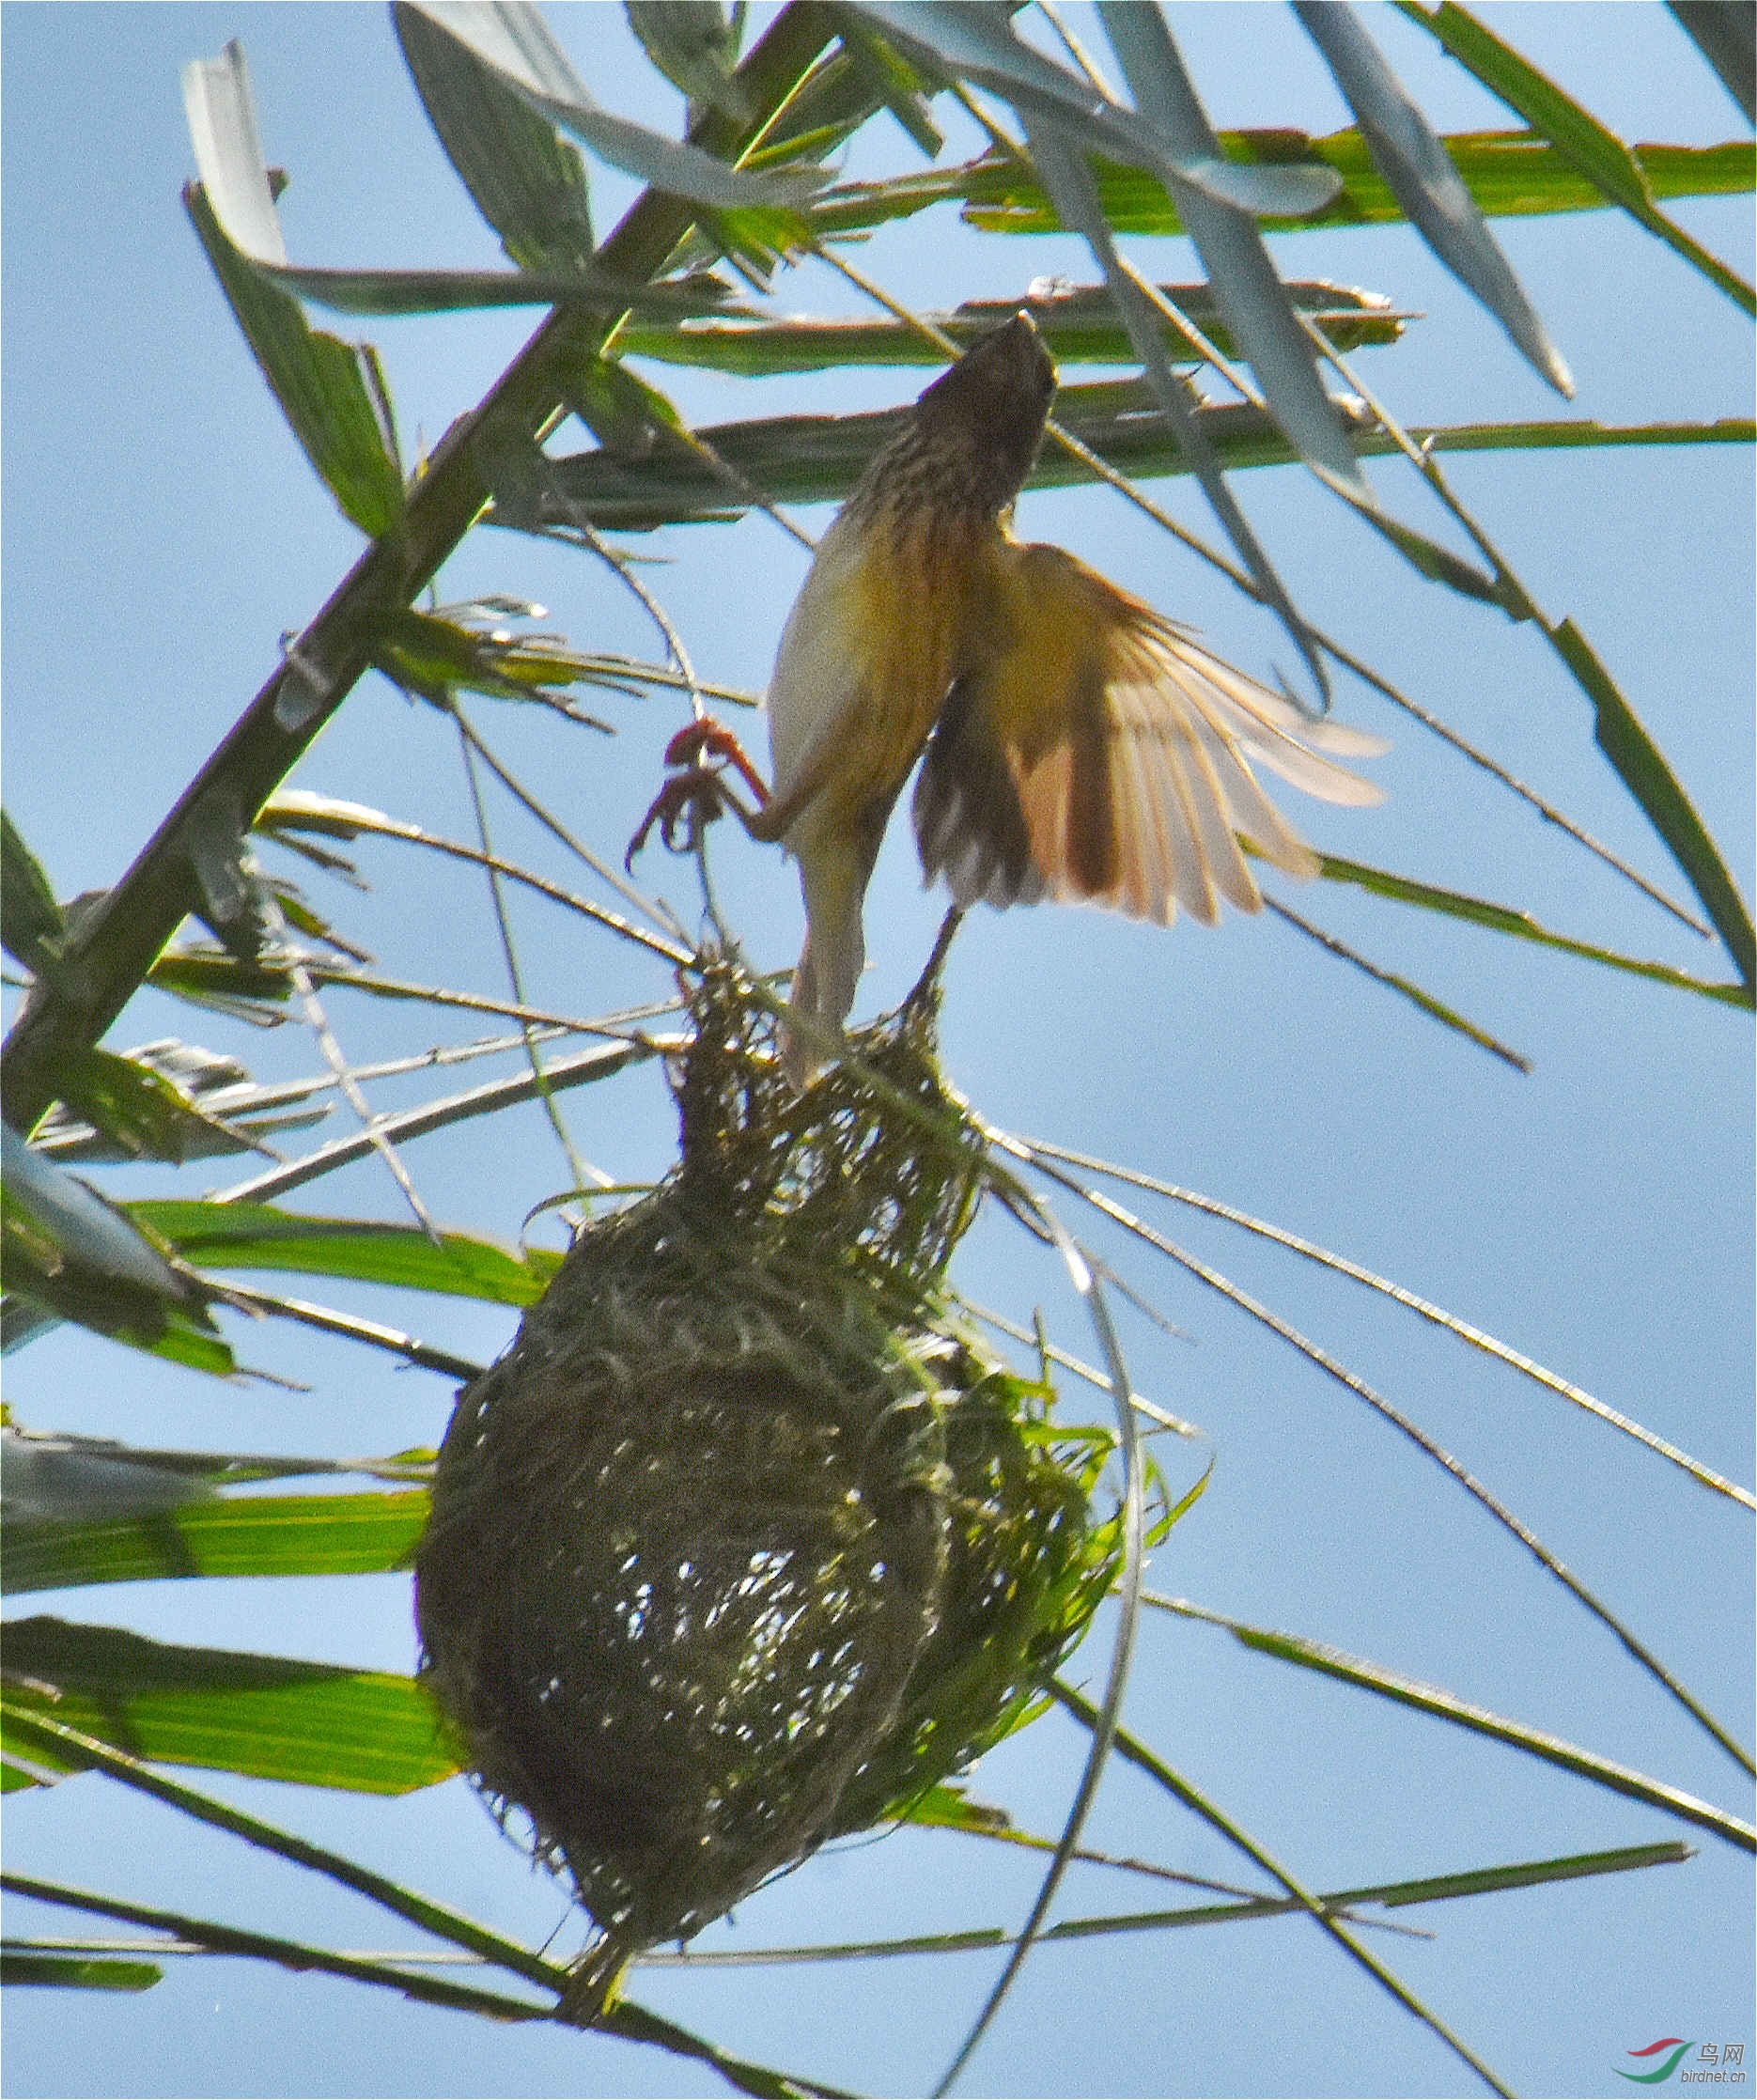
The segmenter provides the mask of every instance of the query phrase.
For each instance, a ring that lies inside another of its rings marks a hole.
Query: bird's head
[[[914,434],[918,445],[955,456],[969,478],[966,485],[987,512],[996,516],[1014,502],[1034,460],[1056,386],[1055,369],[1033,319],[1021,310],[1011,319],[980,337],[959,360],[920,395],[915,411]]]

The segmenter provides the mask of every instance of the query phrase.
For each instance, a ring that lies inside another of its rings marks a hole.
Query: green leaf
[[[26,1429],[8,1420],[0,1429],[4,1464],[0,1499],[10,1521],[19,1507],[26,1519],[74,1514],[85,1523],[166,1507],[220,1487],[271,1480],[366,1474],[384,1481],[427,1481],[432,1474],[436,1454],[422,1447],[382,1456],[333,1458],[250,1452],[170,1450],[132,1444],[117,1439]],[[103,1476],[100,1467],[123,1477],[124,1496],[112,1506],[102,1499]],[[142,1499],[153,1481],[160,1490],[150,1502]],[[72,1512],[55,1505],[73,1501]]]
[[[1324,56],[1358,120],[1376,165],[1410,220],[1438,257],[1499,319],[1529,362],[1566,397],[1575,392],[1567,368],[1458,174],[1420,108],[1395,76],[1349,8],[1319,4],[1319,0],[1295,0],[1295,12]]]
[[[1115,1739],[1117,1755],[1145,1773],[1276,1881],[1304,1913],[1392,1996],[1457,2054],[1493,2092],[1511,2097],[1511,2091],[1333,1916],[1320,1899],[1309,1891],[1231,1817],[1126,1729],[1117,1728]],[[1075,1688],[1058,1678],[1052,1688],[1058,1702],[1090,1730],[1098,1721],[1097,1710]]]
[[[1452,1874],[1323,1891],[1314,1898],[1330,1914],[1346,1915],[1370,1903],[1392,1908],[1687,1862],[1697,1855],[1691,1846],[1673,1842],[1469,1870]],[[876,1940],[753,1950],[696,1958],[716,1967],[739,1968],[814,1961],[837,1962],[1004,1947],[1011,1943],[1006,1930],[999,1925],[955,1932]],[[1039,1937],[1046,1942],[1268,1919],[1297,1914],[1305,1907],[1297,1898],[1258,1896],[1174,1908],[1067,1919],[1047,1928]],[[1052,1840],[1007,1832],[1011,1841],[1052,1850]],[[1140,1872],[1142,1863],[1111,1861]]]
[[[930,98],[934,85],[906,60],[899,52],[853,9],[844,9],[838,19],[844,52],[856,76],[863,82],[874,101],[889,109],[897,123],[929,160],[936,159],[944,141],[931,116]]]
[[[1550,1734],[1457,1699],[1454,1695],[1319,1642],[1249,1625],[1175,1598],[1143,1593],[1143,1601],[1159,1609],[1219,1626],[1254,1652],[1327,1675],[1504,1743],[1617,1792],[1704,1828],[1744,1849],[1757,1851],[1757,1831],[1716,1806]]]
[[[840,147],[886,102],[870,71],[863,70],[845,45],[838,42],[823,53],[763,134],[762,143],[747,155],[745,164],[755,169],[801,161],[817,163]],[[806,210],[815,213],[815,201]]]
[[[490,0],[489,5],[459,5],[435,0],[417,10],[546,117],[575,135],[598,156],[657,190],[707,207],[752,205],[788,209],[805,201],[821,179],[804,171],[784,176],[753,175],[733,167],[696,147],[673,140],[597,106],[536,8],[511,0]]]
[[[697,434],[738,474],[777,504],[843,501],[876,452],[899,433],[909,411],[892,409],[849,415],[759,418],[706,428]],[[563,457],[550,465],[553,522],[565,522],[568,505],[585,510],[601,530],[647,531],[668,523],[720,521],[740,515],[746,504],[723,477],[699,459],[680,456],[650,457],[635,464],[601,449]],[[1136,381],[1063,387],[1056,397],[1057,421],[1119,472],[1138,480],[1189,472],[1170,421]],[[1562,420],[1442,427],[1410,433],[1438,453],[1753,442],[1754,427],[1749,418],[1729,418],[1711,424],[1655,424],[1621,428]],[[1298,455],[1270,420],[1246,403],[1198,410],[1200,424],[1226,471],[1290,464]],[[1053,445],[1042,451],[1025,485],[1032,490],[1087,485],[1095,478],[1089,467]],[[1356,424],[1354,443],[1361,456],[1390,455],[1399,448],[1364,417]]]
[[[10,1526],[0,1540],[0,1591],[8,1594],[76,1585],[214,1576],[240,1577],[340,1575],[386,1572],[405,1565],[425,1524],[429,1499],[424,1489],[396,1492],[316,1496],[246,1497],[203,1504],[150,1519],[72,1526]]]
[[[185,106],[203,181],[185,190],[185,199],[246,334],[303,444],[353,521],[375,533],[389,529],[400,514],[403,491],[388,403],[375,354],[309,331],[291,294],[354,313],[406,314],[523,304],[575,304],[614,314],[632,305],[661,312],[703,312],[724,302],[726,287],[709,278],[657,287],[583,264],[559,272],[328,270],[294,266],[288,257],[259,143],[241,50],[234,41],[217,60],[191,64],[184,71]],[[661,140],[660,146],[730,177],[710,156]]]
[[[1183,219],[1270,412],[1309,464],[1333,485],[1371,507],[1374,501],[1335,404],[1322,382],[1312,343],[1300,327],[1260,232],[1247,212],[1190,189],[1180,199]],[[1221,159],[1220,145],[1158,8],[1136,8],[1121,0],[1100,0],[1099,13],[1137,105],[1184,158]],[[1302,640],[1303,650],[1316,662],[1314,646]]]
[[[1609,199],[1640,217],[1654,202],[1641,165],[1625,144],[1562,88],[1462,8],[1443,1],[1437,8],[1406,4],[1399,11],[1427,29],[1447,51],[1547,140]]]
[[[62,1272],[117,1286],[145,1299],[183,1302],[193,1296],[189,1282],[178,1274],[156,1248],[88,1185],[36,1155],[8,1126],[4,1130],[5,1190],[9,1224],[22,1236],[16,1253],[49,1273]]]
[[[59,944],[66,932],[66,921],[41,866],[28,849],[8,815],[0,810],[0,925],[7,952],[36,976],[51,976],[59,958]]]
[[[512,261],[523,271],[568,273],[590,267],[594,249],[586,177],[582,153],[462,44],[437,27],[418,9],[399,5],[392,8],[395,30],[428,118],[455,169]]]
[[[1427,30],[1446,51],[1553,145],[1601,193],[1687,260],[1748,313],[1757,312],[1757,292],[1657,209],[1641,160],[1623,141],[1556,84],[1453,0],[1444,0],[1433,10],[1414,0],[1395,0],[1400,12]]]
[[[490,1240],[460,1233],[442,1232],[438,1247],[420,1227],[300,1214],[259,1204],[154,1199],[126,1205],[126,1214],[160,1236],[194,1267],[296,1271],[475,1299],[486,1302],[521,1307],[536,1302],[559,1265],[560,1255],[535,1248],[521,1258]]]
[[[792,319],[781,320],[711,318],[670,326],[634,320],[617,334],[620,353],[759,378],[863,366],[938,367],[945,362],[944,352],[917,328],[899,320]],[[1093,285],[1021,299],[968,301],[951,311],[926,312],[921,318],[963,349],[1022,308],[1029,312],[1057,363],[1133,363],[1134,351],[1107,287]],[[1393,343],[1407,323],[1382,295],[1315,281],[1284,286],[1297,307],[1320,325],[1340,350]],[[1228,356],[1237,350],[1206,284],[1163,284],[1161,292]],[[1160,321],[1166,350],[1174,363],[1193,363],[1196,355],[1172,323]]]
[[[754,114],[734,70],[738,58],[738,29],[717,0],[624,0],[624,14],[652,64],[693,102],[710,104],[741,125],[751,122]]]
[[[136,1992],[148,1989],[161,1980],[163,1971],[158,1964],[143,1961],[43,1953],[14,1948],[0,1949],[0,1985],[27,1985]]]
[[[1431,428],[1411,432],[1416,442],[1438,453],[1661,446],[1730,443],[1749,444],[1757,438],[1757,424],[1746,417],[1728,417],[1703,423],[1657,423],[1618,426],[1582,420],[1542,420]],[[1371,453],[1392,449],[1390,443],[1369,435],[1359,441],[1362,450]]]
[[[536,695],[551,697],[587,676],[588,660],[546,638],[516,636],[500,628],[490,631],[411,608],[396,608],[382,616],[374,654],[375,666],[406,690],[428,695],[459,687],[498,698],[527,699]],[[256,828],[265,828],[261,815]]]
[[[66,1060],[59,1074],[60,1097],[66,1108],[81,1116],[123,1157],[181,1163],[189,1159],[246,1149],[245,1141],[206,1112],[169,1076],[140,1056],[87,1048]]]
[[[826,192],[811,208],[819,235],[863,230],[949,200],[963,203],[965,220],[986,231],[1026,234],[1063,231],[1047,195],[1028,166],[1015,159],[987,155],[962,167],[929,171],[879,182],[843,184]],[[1537,132],[1500,130],[1445,134],[1440,141],[1476,206],[1487,217],[1537,215],[1607,209],[1605,195]],[[1295,129],[1229,131],[1219,134],[1222,153],[1237,163],[1320,161],[1342,177],[1342,188],[1330,204],[1310,216],[1266,221],[1277,232],[1404,223],[1404,210],[1376,168],[1361,133],[1352,128],[1316,138]],[[1644,143],[1629,148],[1653,195],[1657,199],[1747,193],[1757,187],[1757,153],[1749,140],[1703,147]],[[1184,229],[1171,195],[1158,177],[1112,159],[1093,158],[1106,219],[1114,234],[1176,235]]]
[[[297,885],[283,878],[258,875],[260,887],[272,896],[288,926],[311,940],[362,963],[370,963],[373,959],[369,952],[344,939],[309,904]]]
[[[5,1469],[0,1473],[0,1502],[8,1524],[95,1521],[146,1517],[210,1497],[214,1485],[194,1470],[153,1463],[155,1454],[137,1452],[115,1440],[25,1433],[8,1423],[0,1432]]]
[[[1127,333],[1131,358],[1139,360],[1145,381],[1172,430],[1189,471],[1195,474],[1214,514],[1249,571],[1261,600],[1274,612],[1306,662],[1323,703],[1331,697],[1324,658],[1227,482],[1205,429],[1195,394],[1173,370],[1162,341],[1162,321],[1146,294],[1126,270],[1100,211],[1089,165],[1056,132],[1039,127],[1028,133],[1035,163],[1056,198],[1059,211],[1082,236],[1099,267]],[[1246,337],[1262,316],[1255,304],[1260,265],[1267,261],[1259,238],[1246,218],[1204,201],[1200,210],[1213,213],[1213,231],[1243,232],[1247,244],[1236,251],[1249,296],[1241,301],[1233,283],[1217,287],[1217,295],[1236,332]],[[1271,300],[1291,314],[1291,303],[1276,277]],[[1217,261],[1220,251],[1211,240],[1209,261]]]
[[[569,405],[600,443],[628,457],[640,458],[650,452],[659,433],[683,430],[683,419],[672,401],[618,361],[597,356],[575,367],[568,375]]]
[[[1264,899],[1268,910],[1330,953],[1409,1001],[1420,1010],[1526,1076],[1532,1069],[1529,1060],[1408,978],[1373,961],[1307,920],[1275,898]]]
[[[309,329],[295,300],[263,275],[256,264],[285,265],[286,253],[258,136],[242,49],[235,40],[216,61],[192,63],[183,71],[185,110],[203,181],[185,186],[184,203],[251,349],[309,459],[349,519],[373,538],[391,531],[401,521],[405,496],[389,399],[374,351]]]
[[[566,274],[552,272],[433,270],[341,270],[289,265],[265,273],[311,302],[340,312],[363,316],[407,316],[537,305],[573,307],[606,315],[633,310],[669,316],[699,315],[729,308],[726,287],[710,276],[696,274],[674,283],[654,285],[596,271]]]
[[[1327,879],[1350,884],[1372,893],[1485,926],[1508,935],[1749,1010],[1753,1003],[1752,991],[1745,985],[1703,980],[1665,964],[1641,960],[1549,931],[1524,911],[1415,880],[1407,877],[1330,855],[1320,855],[1321,872]]]
[[[1656,1865],[1683,1864],[1695,1855],[1691,1848],[1675,1843],[1619,1848],[1424,1878],[1399,1885],[1384,1885],[1371,1891],[1342,1891],[1330,1900],[1340,1903],[1373,1900],[1392,1907],[1542,1885],[1552,1882],[1640,1870]]]
[[[1727,6],[1724,0],[1667,0],[1668,9],[1697,46],[1748,121],[1757,125],[1757,14],[1749,5]]]
[[[553,1999],[528,1999],[444,1982],[369,1958],[334,1952],[304,1943],[241,1930],[188,1915],[8,1872],[0,1882],[10,1892],[109,1917],[194,1941],[211,1952],[262,1959],[299,1974],[322,1971],[389,1989],[406,1999],[504,2020],[546,2020],[553,2016]],[[600,2016],[604,2031],[705,2062],[737,2091],[768,2100],[853,2100],[840,2090],[740,2060],[624,1998]],[[437,1936],[482,1950],[489,1959],[542,1983],[553,1994],[566,1987],[566,1974],[460,1917],[356,1871],[352,1886],[375,1881],[366,1890]],[[302,1845],[290,1855],[335,1873],[344,1862]],[[225,1827],[236,1828],[251,1820],[234,1816]]]
[[[910,1801],[899,1819],[908,1824],[956,1829],[988,1836],[1012,1832],[1012,1820],[1006,1810],[970,1798],[960,1785],[941,1782],[925,1790]],[[1050,1840],[1031,1840],[1041,1847],[1050,1848]]]
[[[44,1309],[123,1342],[224,1377],[237,1368],[226,1346],[214,1331],[204,1305],[205,1291],[196,1280],[179,1271],[129,1219],[86,1184],[28,1147],[8,1124],[0,1131],[6,1176],[0,1205],[8,1288]]]
[[[259,1026],[275,1026],[286,1017],[278,1010],[290,1003],[293,988],[287,968],[259,960],[243,960],[215,946],[203,946],[168,948],[162,952],[146,971],[145,981],[166,993]]]
[[[382,383],[370,347],[354,346],[308,326],[296,300],[258,272],[227,237],[202,187],[191,184],[184,192],[185,204],[246,340],[311,464],[351,522],[374,538],[392,531],[401,520],[404,493]]]
[[[1595,708],[1595,740],[1680,865],[1726,945],[1747,988],[1757,985],[1757,941],[1747,908],[1701,818],[1639,718],[1572,619],[1546,630]]]
[[[1143,103],[1139,112],[1114,101],[1090,81],[1021,41],[1011,30],[1010,10],[939,0],[841,0],[881,31],[892,43],[935,76],[972,81],[1002,96],[1027,120],[1046,121],[1136,163],[1149,166],[1226,206],[1256,215],[1316,210],[1333,194],[1336,185],[1329,171],[1307,164],[1241,168],[1221,159],[1208,143],[1166,124],[1164,108]]]
[[[406,1794],[449,1777],[459,1766],[438,1711],[414,1678],[292,1659],[163,1643],[128,1632],[44,1616],[8,1622],[6,1634],[7,1705],[26,1715],[38,1711],[147,1761],[197,1766],[303,1784],[386,1795]],[[36,1764],[80,1769],[78,1760],[35,1738],[18,1747]]]
[[[1355,501],[1353,506],[1361,518],[1387,540],[1422,576],[1479,602],[1506,608],[1506,587],[1486,570],[1476,568],[1435,539],[1398,520],[1376,504]]]

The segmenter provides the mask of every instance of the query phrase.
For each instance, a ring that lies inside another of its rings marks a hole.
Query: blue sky
[[[1339,1252],[1496,1335],[1739,1481],[1751,1476],[1750,1032],[1736,1011],[1325,885],[1279,894],[1530,1056],[1522,1078],[1267,918],[1163,932],[1074,910],[974,914],[953,954],[944,1026],[948,1070],[991,1120],[1204,1191]],[[242,38],[293,257],[310,262],[493,266],[500,258],[427,129],[382,11],[364,7],[37,7],[6,8],[4,186],[7,804],[64,895],[112,881],[353,558],[359,542],[303,463],[229,319],[178,199],[191,171],[177,70]],[[1685,1836],[1701,1848],[1686,1865],[1401,1913],[1434,1939],[1370,1936],[1376,1952],[1522,2092],[1609,2092],[1625,2052],[1667,2033],[1752,2046],[1750,1865],[1715,1838],[1495,1746],[1247,1653],[1216,1630],[1153,1615],[1143,1629],[1127,1721],[1303,1878],[1325,1889]],[[1158,1590],[1363,1655],[1749,1814],[1737,1770],[1503,1532],[1349,1394],[1179,1270],[1143,1258],[1066,1207],[1182,1331],[1123,1316],[1137,1385],[1206,1432],[1215,1477],[1149,1570]],[[1744,1738],[1751,1730],[1751,1544],[1747,1516],[1547,1394],[1344,1282],[1186,1211],[1124,1199],[1328,1350],[1458,1454]],[[1752,561],[1749,454],[1723,448],[1461,457],[1449,473],[1547,611],[1574,617],[1622,682],[1750,894]],[[1438,2093],[1476,2090],[1462,2067],[1311,1928],[1290,1920],[1067,1944],[1037,1954],[962,2090],[975,2092]],[[14,2094],[679,2092],[720,2090],[682,2062],[592,2036],[505,2030],[241,1963],[189,1963],[139,2000],[23,1991],[9,2001],[5,2074]],[[1647,234],[1612,212],[1502,224],[1500,238],[1579,381],[1567,412],[1403,231],[1278,237],[1283,272],[1372,287],[1423,318],[1361,369],[1409,426],[1571,412],[1610,424],[1749,413],[1749,323]],[[1401,686],[1675,893],[1670,860],[1592,747],[1586,705],[1532,632],[1426,586],[1294,469],[1238,475],[1238,491],[1299,604]],[[239,1334],[241,1355],[312,1389],[225,1388],[61,1330],[13,1361],[8,1398],[23,1421],[149,1443],[349,1454],[436,1442],[451,1399],[444,1381],[272,1329]],[[1297,813],[1325,848],[1513,905],[1577,938],[1713,974],[1713,952],[1361,686],[1340,681],[1339,712],[1392,740],[1380,811]],[[638,1997],[743,2053],[869,2092],[930,2085],[988,1986],[992,1956],[638,1978]],[[88,1777],[9,1806],[8,1858],[25,1871],[351,1947],[402,1943],[376,1914]],[[913,1833],[818,1858],[702,1942],[730,1948],[1021,1921],[1036,1861]],[[216,1781],[218,1790],[528,1938],[578,1939],[557,1888],[521,1862],[459,1781],[392,1805]],[[410,1669],[409,1584],[392,1577],[290,1584],[141,1584],[22,1602],[165,1638]],[[1626,138],[1707,143],[1741,133],[1733,105],[1661,8],[1588,4],[1489,9],[1490,20]],[[805,557],[761,517],[634,543],[705,678],[760,689]],[[1262,676],[1289,651],[1273,624],[1110,495],[1028,495],[1020,530],[1065,544]],[[306,879],[315,900],[398,974],[500,989],[502,963],[478,884],[383,850],[363,853],[368,897]],[[612,741],[479,704],[478,725],[597,844],[620,846],[647,799],[678,707],[604,697]],[[473,820],[445,725],[366,680],[295,778],[465,836]],[[1170,11],[1217,124],[1344,123],[1330,79],[1286,10],[1225,3]],[[657,654],[645,616],[605,570],[568,552],[482,529],[446,567],[442,593],[520,592],[581,646]],[[434,1138],[410,1158],[436,1216],[511,1241],[565,1170],[531,1112]],[[1072,241],[978,239],[943,212],[875,237],[859,265],[920,308],[1091,272]],[[478,398],[536,323],[505,313],[363,326],[385,356],[407,454]],[[537,908],[519,921],[531,998],[590,1013],[654,993],[654,972]],[[1221,1842],[1121,1767],[1106,1781],[1088,1842],[1222,1881],[1251,1877]],[[1066,1289],[1014,1227],[985,1220],[959,1258],[964,1287],[1093,1354]],[[899,824],[874,881],[864,1014],[912,982],[939,919]],[[911,374],[754,383],[646,368],[696,422],[907,399]],[[674,1127],[652,1074],[575,1097],[580,1148],[619,1181],[662,1172]],[[1079,1739],[1053,1717],[986,1761],[971,1783],[1033,1830],[1056,1829],[1078,1775]],[[764,966],[789,961],[800,935],[796,880],[775,853],[717,838],[721,903]],[[610,6],[554,8],[550,19],[603,102],[657,124],[678,117]],[[1365,19],[1439,129],[1498,127],[1506,116],[1408,24],[1374,7]],[[481,1358],[510,1338],[504,1314],[359,1292],[339,1301]],[[337,1033],[359,1062],[471,1036],[406,1008],[337,1002]],[[1749,273],[1749,198],[1680,203],[1678,219]],[[219,1023],[146,994],[109,1038],[222,1040]],[[1061,1898],[1066,1916],[1158,1904],[1154,1884],[1081,1869]],[[397,1217],[396,1191],[365,1167],[302,1195],[310,1209]],[[781,311],[859,312],[853,290],[812,266],[776,285]],[[314,1069],[312,1044],[290,1027],[241,1045],[263,1079]],[[850,175],[914,165],[902,133],[881,122],[851,152]],[[1132,257],[1158,278],[1196,273],[1185,242],[1136,241]],[[1389,503],[1443,531],[1407,474],[1373,468]],[[689,868],[652,854],[642,878],[691,912]],[[76,1919],[13,1905],[8,1932],[77,1931]],[[594,169],[600,231],[633,191]],[[1205,533],[1200,499],[1178,481],[1152,492]],[[502,813],[505,849],[537,863],[541,843]],[[105,1186],[165,1193],[167,1171],[130,1170]],[[1075,1674],[1102,1683],[1098,1636]]]

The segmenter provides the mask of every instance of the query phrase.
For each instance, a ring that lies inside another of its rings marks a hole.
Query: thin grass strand
[[[1607,1423],[1680,1469],[1700,1485],[1757,1514],[1757,1495],[1722,1475],[1634,1420],[1500,1340],[1385,1277],[1295,1234],[1199,1192],[1040,1139],[1022,1139],[1035,1153],[1083,1172],[1096,1173],[1223,1221],[1349,1279],[1391,1299]]]

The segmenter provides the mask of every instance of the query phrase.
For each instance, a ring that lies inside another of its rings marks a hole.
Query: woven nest
[[[538,1857],[568,1876],[603,1934],[594,1955],[599,2006],[629,1954],[661,1940],[687,1937],[825,1841],[894,1814],[1012,1727],[1088,1620],[1110,1575],[1115,1531],[1088,1521],[1089,1451],[1073,1464],[1043,1428],[1048,1389],[1020,1380],[951,1324],[939,1297],[943,1268],[981,1194],[980,1142],[937,1079],[925,1003],[859,1041],[858,1052],[798,1097],[779,1072],[769,1016],[730,965],[707,972],[676,1090],[683,1127],[679,1163],[651,1195],[584,1229],[504,1359],[463,1392],[439,1458],[430,1524],[417,1554],[417,1611],[428,1681],[464,1736],[479,1784],[502,1816],[523,1810]]]

